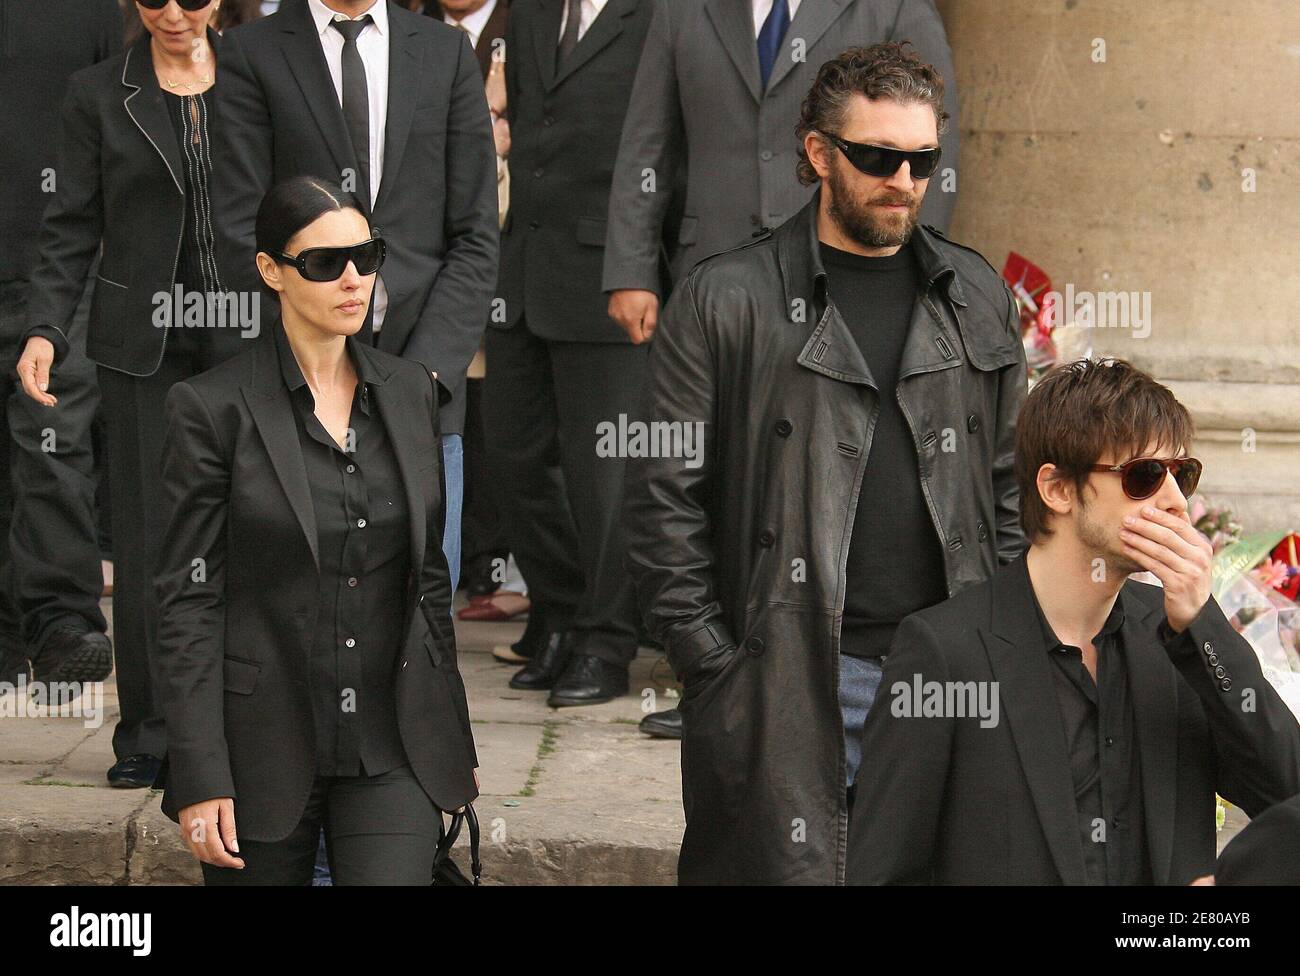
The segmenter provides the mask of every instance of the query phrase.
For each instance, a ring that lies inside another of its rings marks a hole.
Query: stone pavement
[[[482,795],[475,805],[481,824],[485,883],[674,884],[677,851],[683,827],[678,742],[648,739],[637,731],[644,697],[653,693],[656,708],[669,707],[672,676],[662,655],[643,648],[633,665],[629,696],[604,705],[557,710],[546,707],[545,693],[511,691],[505,683],[515,667],[496,663],[489,652],[494,644],[515,640],[523,624],[457,624],[460,656],[480,764]],[[151,884],[198,883],[198,866],[182,845],[177,826],[160,813],[160,794],[144,790],[118,790],[107,787],[104,774],[113,761],[111,738],[117,712],[115,682],[106,682],[101,725],[89,728],[84,717],[0,718],[0,884]],[[457,851],[467,851],[468,839],[463,833]],[[457,859],[467,869],[468,855]]]
[[[544,693],[512,692],[505,683],[515,668],[493,661],[491,646],[515,640],[524,624],[458,624],[458,644],[480,763],[482,795],[475,805],[481,824],[485,884],[672,884],[683,825],[678,742],[648,739],[637,730],[644,699],[657,709],[672,705],[672,676],[662,655],[643,648],[632,668],[630,695],[605,705],[557,710],[546,707]],[[103,776],[113,761],[111,738],[117,712],[115,682],[106,682],[101,724],[89,728],[84,717],[0,718],[0,884],[174,884],[200,881],[198,866],[182,846],[177,827],[160,812],[160,793],[110,789]],[[1246,822],[1240,811],[1229,808],[1219,848]],[[457,849],[463,853],[468,841],[463,835]]]

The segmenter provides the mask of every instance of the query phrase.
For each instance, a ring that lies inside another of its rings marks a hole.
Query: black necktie
[[[563,62],[576,46],[578,40],[581,9],[581,0],[568,0],[566,25],[559,44],[559,61]]]
[[[373,20],[369,14],[357,20],[332,20],[331,24],[345,38],[341,59],[342,75],[342,100],[343,114],[358,165],[356,196],[362,201],[364,210],[368,212],[371,204],[370,185],[370,148],[368,90],[364,65],[357,46],[358,35]]]

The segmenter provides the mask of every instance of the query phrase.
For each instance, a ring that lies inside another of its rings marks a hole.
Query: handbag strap
[[[480,854],[480,830],[478,818],[472,804],[467,804],[462,810],[451,814],[451,822],[442,833],[434,856],[434,867],[435,871],[447,860],[464,824],[468,823],[470,838],[471,870],[474,886],[481,886],[482,868]]]

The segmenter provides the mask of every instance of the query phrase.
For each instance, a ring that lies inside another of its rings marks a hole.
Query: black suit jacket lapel
[[[1080,885],[1086,882],[1072,778],[1056,693],[1032,598],[1024,555],[998,571],[993,580],[990,625],[980,631],[999,690],[1000,707],[1009,724],[1042,828],[1063,883]]]
[[[625,18],[635,11],[635,0],[609,0],[606,6],[591,24],[565,62],[558,65],[550,87],[558,85],[610,43],[622,32]]]
[[[564,6],[563,0],[539,0],[539,11],[534,20],[533,40],[538,70],[544,89],[549,91],[553,86],[557,67],[559,34]]]
[[[306,470],[289,391],[285,388],[271,334],[266,333],[254,349],[248,384],[241,389],[248,408],[265,446],[278,479],[306,537],[317,572],[319,568],[317,529]],[[282,328],[276,321],[271,328]]]
[[[1163,617],[1162,609],[1149,607],[1130,592],[1131,583],[1121,590],[1125,615],[1122,633],[1131,690],[1140,763],[1145,826],[1154,884],[1169,884],[1173,847],[1173,828],[1176,802],[1178,754],[1177,677],[1161,645],[1156,629]]]
[[[389,3],[389,24],[390,34],[388,99],[385,129],[385,156],[375,208],[376,212],[396,189],[397,179],[408,138],[419,92],[419,83],[422,73],[422,57],[417,41],[418,32],[398,8]],[[420,16],[411,14],[411,20]]]
[[[154,70],[150,44],[151,37],[146,30],[126,53],[123,69],[122,84],[130,90],[122,102],[126,112],[163,161],[179,193],[185,193],[182,177],[182,161],[174,129],[163,100],[164,96]]]
[[[344,169],[360,173],[337,94],[309,7],[305,1],[283,8],[276,16],[281,19],[284,57],[298,85],[304,100],[321,133],[336,166],[334,174],[316,174],[341,183]],[[360,199],[364,194],[357,193],[357,200],[368,208],[368,202]]]
[[[417,580],[423,568],[427,535],[425,489],[418,479],[419,463],[415,447],[420,440],[413,424],[429,415],[422,409],[423,401],[402,396],[399,382],[390,374],[388,381],[374,386],[375,400],[399,466],[408,505],[411,561],[411,568]],[[358,342],[356,347],[361,355],[372,357],[373,350]],[[386,368],[375,363],[376,371],[383,372]],[[440,450],[440,445],[434,444],[434,450]],[[432,439],[432,425],[428,438]]]

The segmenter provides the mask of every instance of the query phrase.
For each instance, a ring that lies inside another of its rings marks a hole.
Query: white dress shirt
[[[752,0],[755,39],[760,34],[762,26],[770,13],[773,5],[773,0]],[[796,14],[801,0],[787,0],[791,22]]]
[[[372,209],[377,199],[382,176],[387,108],[390,33],[386,0],[376,0],[368,10],[353,18],[329,9],[321,0],[308,0],[308,5],[319,34],[320,41],[339,102],[342,107],[342,53],[345,41],[342,34],[329,25],[332,20],[358,19],[369,14],[373,21],[358,35],[357,48],[365,69],[368,99],[370,180],[370,201]],[[381,276],[377,277],[372,300],[374,308],[373,327],[376,332],[381,329],[388,302],[388,295]]]
[[[605,7],[607,0],[582,0],[580,8],[578,39],[580,40],[589,28],[591,24]],[[566,0],[562,9],[562,14],[559,38],[562,39],[567,21],[568,5]]]
[[[480,37],[497,4],[497,0],[488,0],[482,7],[458,21],[448,12],[444,11],[444,21],[454,27],[458,26],[463,27],[469,36],[471,46],[477,50]]]

